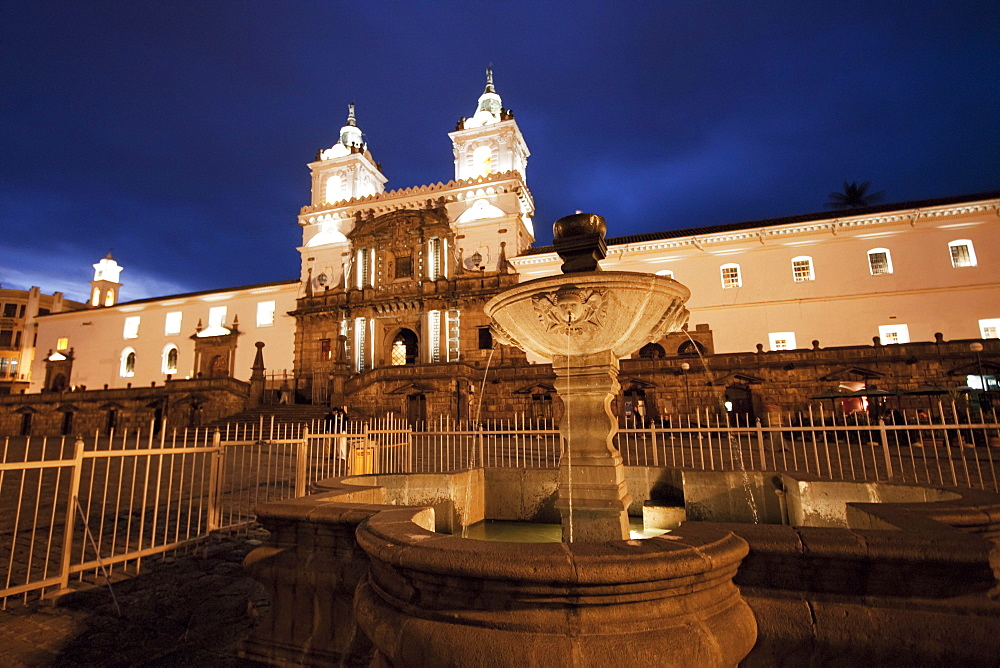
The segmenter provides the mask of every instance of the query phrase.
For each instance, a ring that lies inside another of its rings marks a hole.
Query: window
[[[371,276],[371,263],[373,252],[366,248],[362,248],[356,251],[355,260],[356,288],[360,289],[372,285]]]
[[[68,337],[58,337],[56,345],[56,350],[60,351],[64,351],[68,349],[69,345],[69,341]]]
[[[320,339],[320,359],[323,361],[329,361],[333,359],[332,348],[332,344],[331,339]]]
[[[491,350],[493,347],[493,339],[490,327],[487,326],[478,328],[478,348],[481,350]]]
[[[957,268],[964,267],[974,267],[977,263],[973,245],[971,241],[966,239],[962,239],[953,241],[949,243],[949,249],[952,266]]]
[[[879,334],[882,345],[897,344],[904,344],[909,342],[908,326],[904,324],[889,325],[879,326]]]
[[[182,323],[182,312],[168,312],[165,317],[165,335],[175,335],[181,333]]]
[[[806,282],[814,280],[813,262],[811,256],[800,256],[792,258],[793,282]]]
[[[11,303],[9,304],[4,304],[3,311],[3,317],[8,318],[12,318],[16,317],[17,311],[17,304]]]
[[[123,338],[128,339],[134,339],[139,337],[140,316],[130,316],[125,318],[123,333]]]
[[[769,338],[770,350],[775,351],[788,350],[792,350],[796,348],[795,332],[775,332],[773,333],[769,333]]]
[[[473,151],[473,177],[485,176],[492,173],[492,148],[489,146],[480,146]]]
[[[355,337],[355,370],[360,373],[367,370],[366,360],[367,324],[366,317],[355,318],[355,329],[354,333]]]
[[[0,357],[0,378],[4,377],[7,375],[11,359]]]
[[[398,256],[395,259],[395,278],[407,278],[412,276],[412,257],[408,255]]]
[[[742,283],[741,284],[740,265],[732,263],[734,264],[726,264],[721,266],[722,288],[736,288],[741,287]]]
[[[135,372],[136,354],[133,348],[126,348],[121,352],[120,363],[120,377],[133,377]]]
[[[430,337],[430,361],[434,363],[442,361],[441,332],[441,311],[436,310],[428,311],[428,321]]]
[[[1000,318],[996,318],[992,319],[983,319],[979,320],[979,325],[982,339],[995,339],[1000,338]]]
[[[178,347],[172,344],[165,347],[162,354],[162,363],[161,367],[164,374],[173,374],[177,373],[178,357]]]
[[[868,251],[868,256],[870,272],[873,276],[893,273],[890,251],[884,248],[876,248]]]
[[[268,327],[273,326],[276,306],[274,301],[266,301],[257,304],[256,323],[258,327]]]
[[[13,335],[13,330],[0,330],[0,347],[4,347],[8,348],[12,347]]]
[[[435,236],[428,241],[428,251],[427,278],[434,280],[445,277],[445,270],[443,260],[445,256],[445,241]]]
[[[218,306],[209,308],[208,324],[208,328],[224,328],[225,326],[227,314],[227,306]]]

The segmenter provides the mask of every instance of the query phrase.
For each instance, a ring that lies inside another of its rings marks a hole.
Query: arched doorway
[[[412,330],[404,328],[399,331],[393,340],[390,350],[390,364],[393,366],[414,365],[417,361],[419,348],[417,335]]]
[[[60,373],[55,375],[52,381],[50,389],[55,392],[64,392],[67,388],[67,380],[65,375]]]
[[[211,378],[220,378],[228,376],[228,362],[226,356],[222,355],[215,355],[211,360],[209,370],[209,374]]]

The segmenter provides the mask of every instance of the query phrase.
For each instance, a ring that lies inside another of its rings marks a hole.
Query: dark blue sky
[[[1000,189],[1000,4],[993,0],[822,2],[723,1],[599,2],[388,2],[171,0],[167,2],[7,0],[0,5],[0,285],[23,288],[34,285],[83,299],[93,264],[110,249],[124,267],[122,299],[295,278],[301,238],[295,215],[309,201],[308,161],[334,142],[352,100],[375,159],[382,162],[391,189],[448,180],[454,174],[448,134],[459,117],[473,114],[487,63],[493,63],[497,89],[516,117],[531,150],[527,177],[536,201],[539,243],[549,243],[552,220],[578,209],[604,214],[614,235],[817,212],[844,180],[870,181],[893,202]]]

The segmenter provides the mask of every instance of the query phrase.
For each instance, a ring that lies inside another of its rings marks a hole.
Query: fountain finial
[[[602,270],[597,262],[606,257],[607,247],[604,239],[607,229],[606,221],[601,215],[578,212],[558,219],[553,226],[553,246],[563,261],[561,268],[563,273],[589,272]]]

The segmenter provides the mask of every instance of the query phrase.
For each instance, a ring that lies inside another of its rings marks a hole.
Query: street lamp
[[[690,365],[687,361],[680,364],[685,387],[685,403],[684,405],[685,413],[689,413],[690,408],[689,406],[690,402],[689,383],[687,373],[690,369]]]
[[[979,407],[982,412],[989,403],[989,395],[987,382],[983,374],[980,354],[984,348],[981,342],[976,341],[969,344],[970,351],[974,352],[976,357],[978,374],[982,399],[979,402]]]

